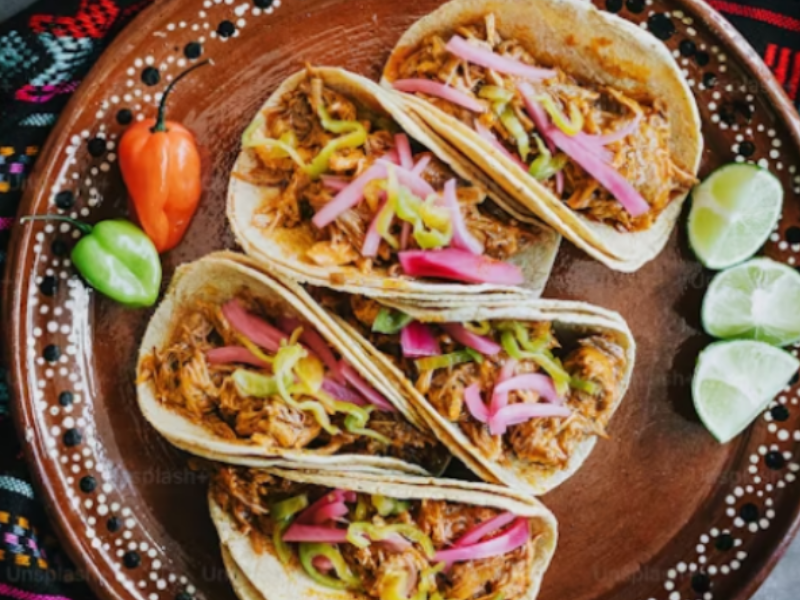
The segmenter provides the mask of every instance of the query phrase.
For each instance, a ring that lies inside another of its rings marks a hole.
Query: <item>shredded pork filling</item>
[[[322,179],[313,179],[289,157],[276,155],[266,147],[259,146],[250,150],[253,166],[248,172],[236,174],[255,184],[279,188],[279,193],[260,208],[256,217],[256,224],[270,231],[275,228],[305,228],[312,239],[305,258],[320,266],[352,265],[367,273],[376,267],[388,269],[391,276],[399,271],[397,251],[382,239],[375,258],[360,255],[366,233],[382,202],[382,191],[377,180],[366,186],[364,200],[337,217],[335,221],[321,229],[312,226],[310,221],[314,214],[334,198],[337,192],[324,184]],[[334,152],[329,162],[327,173],[351,181],[396,147],[394,135],[398,130],[392,122],[358,106],[351,100],[324,85],[320,79],[310,76],[294,90],[285,95],[279,107],[265,113],[266,136],[273,139],[296,139],[296,152],[308,163],[337,135],[325,130],[317,115],[317,108],[321,102],[333,119],[360,122],[367,131],[367,142],[358,148],[343,148]],[[485,246],[485,255],[500,260],[506,260],[534,242],[534,238],[474,186],[459,180],[456,192],[466,225],[472,235]],[[429,154],[431,159],[421,176],[440,192],[445,182],[455,176],[447,166],[427,152],[416,152],[415,161]],[[388,233],[400,237],[402,223],[397,218]],[[419,248],[412,236],[406,249]]]
[[[658,216],[674,198],[684,194],[696,183],[695,177],[678,166],[671,157],[669,147],[669,124],[663,102],[632,98],[615,89],[577,80],[559,69],[555,77],[531,84],[537,94],[551,96],[567,115],[576,108],[583,117],[583,132],[593,135],[617,131],[639,116],[639,127],[623,139],[605,146],[613,154],[610,164],[628,180],[650,206],[650,211],[638,217],[632,217],[613,196],[568,156],[563,170],[564,186],[559,195],[555,176],[541,181],[569,207],[591,219],[606,223],[620,230],[643,230],[649,228]],[[430,79],[446,84],[481,100],[478,93],[485,86],[497,86],[515,94],[509,105],[531,139],[528,163],[539,154],[534,139],[535,125],[525,112],[522,98],[516,91],[516,78],[462,60],[446,50],[447,39],[435,34],[427,38],[397,66],[396,79]],[[538,66],[532,56],[514,39],[501,39],[495,28],[494,15],[488,14],[482,22],[457,27],[454,33],[501,56],[514,58],[526,64]],[[426,100],[473,128],[479,123],[489,129],[514,155],[518,152],[515,138],[502,123],[496,111],[488,110],[480,115],[440,98],[425,96]]]
[[[607,437],[605,431],[624,375],[625,352],[609,335],[587,335],[570,342],[568,350],[561,347],[550,322],[524,322],[531,339],[550,339],[549,348],[562,363],[567,374],[593,386],[591,393],[571,386],[564,404],[573,411],[569,418],[534,418],[521,424],[510,426],[505,436],[492,435],[487,425],[476,420],[465,406],[464,391],[474,383],[478,383],[484,400],[490,398],[499,372],[510,357],[504,350],[493,356],[484,356],[482,363],[470,362],[433,370],[420,370],[414,361],[403,357],[398,335],[389,335],[372,332],[371,328],[381,307],[376,301],[361,297],[335,296],[327,293],[322,302],[343,314],[351,316],[350,320],[377,349],[385,354],[414,382],[417,389],[444,418],[458,425],[487,458],[507,464],[512,457],[548,468],[564,468],[579,444],[591,436]],[[509,393],[509,404],[545,402],[533,390],[518,390]],[[435,332],[443,355],[465,348],[436,327]],[[538,363],[530,359],[517,360],[515,375],[544,372]]]
[[[211,493],[217,504],[234,519],[239,529],[249,537],[256,552],[268,551],[275,526],[269,514],[271,504],[302,494],[308,494],[309,502],[313,502],[331,490],[318,486],[291,482],[262,471],[219,465],[211,478]],[[448,600],[493,600],[500,592],[505,600],[514,600],[523,596],[530,586],[531,569],[535,558],[534,534],[526,544],[507,554],[491,558],[455,563],[452,568],[436,575],[437,590]],[[431,539],[436,550],[444,550],[473,527],[500,514],[498,509],[437,500],[410,500],[406,510],[396,515],[381,518],[367,495],[359,493],[367,510],[366,516],[360,515],[358,519],[378,526],[397,524],[414,525]],[[417,543],[403,551],[389,545],[374,543],[363,549],[350,544],[340,544],[339,549],[351,571],[359,578],[363,590],[372,597],[379,598],[383,587],[390,576],[399,572],[420,573],[432,565]],[[352,508],[347,518],[351,523],[356,519]]]
[[[420,432],[398,414],[375,410],[370,415],[366,427],[382,435],[390,444],[371,437],[349,433],[344,426],[345,415],[339,412],[330,415],[331,423],[339,427],[341,433],[332,435],[323,429],[311,413],[289,406],[278,394],[267,397],[254,397],[241,394],[233,378],[234,371],[243,369],[254,373],[271,374],[270,369],[263,369],[241,364],[211,364],[205,356],[209,350],[225,346],[241,346],[241,341],[222,313],[220,306],[208,303],[197,303],[181,314],[171,340],[162,350],[153,350],[144,361],[139,381],[153,381],[157,401],[194,422],[201,425],[215,435],[228,440],[246,440],[270,448],[311,450],[322,455],[345,453],[396,457],[421,466],[431,472],[439,472],[447,459],[447,454],[434,439]],[[238,300],[256,314],[268,315],[253,298],[245,294]]]

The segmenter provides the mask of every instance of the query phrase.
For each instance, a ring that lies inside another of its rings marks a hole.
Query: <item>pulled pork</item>
[[[365,186],[365,200],[342,213],[335,221],[319,230],[310,223],[314,214],[334,198],[336,191],[310,176],[285,154],[277,154],[266,146],[258,146],[249,150],[252,167],[235,175],[258,185],[277,188],[278,192],[258,209],[254,223],[268,231],[278,228],[301,231],[309,246],[304,257],[314,265],[325,266],[351,265],[369,273],[374,267],[387,268],[392,275],[399,267],[396,250],[383,239],[374,258],[362,257],[361,251],[367,231],[381,205],[383,192],[377,180]],[[309,164],[336,135],[324,129],[317,114],[318,106],[323,105],[333,119],[360,122],[368,132],[364,146],[336,150],[329,161],[327,173],[348,182],[360,175],[378,159],[394,149],[396,125],[325,85],[309,71],[308,77],[295,89],[284,96],[280,105],[263,113],[266,137],[273,139],[294,139],[296,153]],[[522,229],[518,223],[503,212],[477,188],[464,181],[458,180],[457,195],[467,227],[476,239],[484,244],[486,256],[505,261],[536,241],[534,235]],[[457,176],[445,165],[426,151],[413,155],[416,161],[428,155],[430,161],[421,176],[437,190],[442,190],[445,182]],[[392,235],[401,236],[402,223],[397,218],[389,230]],[[409,236],[407,249],[418,248],[413,236]]]
[[[633,218],[613,196],[567,156],[563,174],[563,190],[552,176],[542,182],[569,207],[591,219],[606,223],[620,230],[634,231],[648,229],[671,200],[687,192],[696,182],[695,177],[674,163],[669,150],[670,128],[663,101],[632,98],[615,89],[577,79],[556,68],[557,76],[533,84],[535,93],[551,97],[567,116],[577,109],[583,117],[583,132],[590,135],[610,133],[619,130],[638,118],[638,127],[623,139],[606,145],[611,154],[610,164],[627,179],[651,207],[646,214]],[[522,98],[516,91],[516,78],[462,60],[445,50],[447,40],[435,34],[427,38],[397,66],[396,79],[430,79],[446,84],[477,98],[483,86],[498,86],[515,94],[508,105],[531,138],[531,153],[526,162],[539,155],[534,139],[535,125],[525,112]],[[530,65],[536,65],[536,61],[516,40],[502,38],[496,31],[494,14],[488,14],[482,21],[456,28],[454,33],[501,56],[510,57]],[[510,152],[518,154],[517,140],[499,119],[499,110],[488,110],[480,116],[440,98],[424,96],[427,101],[473,128],[479,123],[494,133]]]
[[[547,468],[565,468],[577,446],[591,436],[607,437],[605,432],[615,400],[619,395],[626,364],[624,349],[609,335],[588,335],[570,343],[568,348],[561,347],[550,322],[523,322],[531,339],[547,340],[545,348],[556,360],[560,360],[566,373],[584,384],[581,388],[570,386],[565,404],[573,411],[569,418],[534,418],[521,424],[510,426],[504,436],[492,435],[486,425],[474,419],[464,403],[464,390],[477,382],[485,399],[490,396],[500,369],[510,359],[504,350],[493,356],[484,356],[482,363],[470,362],[433,370],[420,370],[415,361],[403,357],[398,336],[372,332],[372,325],[381,307],[376,300],[316,289],[315,294],[322,303],[347,318],[351,324],[415,383],[415,387],[444,418],[458,425],[486,458],[506,464],[514,458]],[[432,326],[444,355],[464,348],[446,333]],[[532,390],[517,390],[509,393],[509,403],[536,403],[543,400]],[[517,361],[515,375],[543,372],[539,364],[530,358]],[[500,342],[498,332],[492,328],[493,341]]]
[[[417,430],[398,413],[372,411],[366,427],[384,435],[389,444],[377,439],[348,432],[344,424],[345,414],[336,412],[330,416],[330,421],[342,431],[334,436],[324,430],[312,414],[290,406],[278,395],[264,398],[242,395],[233,379],[234,371],[241,369],[269,374],[269,370],[238,364],[211,364],[206,359],[206,353],[213,348],[240,345],[240,341],[223,315],[219,305],[198,302],[181,314],[170,341],[163,350],[154,350],[144,359],[139,382],[152,381],[159,402],[224,439],[248,441],[271,448],[299,450],[304,449],[323,455],[346,453],[395,457],[421,466],[431,472],[440,472],[447,460],[447,453],[433,438]],[[244,291],[239,300],[253,313],[265,316],[269,313]]]
[[[269,551],[275,525],[269,515],[269,505],[300,494],[307,494],[309,505],[331,490],[315,485],[295,483],[259,470],[217,465],[211,477],[211,494],[218,505],[233,517],[240,530],[249,536],[254,549],[257,553]],[[435,588],[442,596],[451,600],[490,600],[500,594],[506,600],[521,598],[530,587],[531,571],[535,557],[535,530],[527,544],[502,556],[456,563],[451,569],[435,574]],[[379,515],[369,495],[359,494],[357,503],[350,503],[349,522],[360,521],[380,526],[396,524],[414,525],[431,539],[436,550],[446,549],[470,529],[499,515],[499,509],[438,500],[410,500],[402,512],[384,517]],[[351,571],[357,576],[365,593],[374,598],[380,598],[382,590],[397,572],[410,574],[413,582],[433,565],[416,543],[403,551],[386,544],[374,543],[364,549],[348,543],[337,546]],[[364,512],[356,517],[356,508],[359,504]]]

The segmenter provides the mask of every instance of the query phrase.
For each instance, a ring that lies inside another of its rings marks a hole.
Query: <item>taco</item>
[[[557,523],[552,513],[538,501],[494,486],[437,479],[340,475],[279,470],[269,471],[219,466],[212,475],[209,494],[211,514],[220,536],[223,556],[233,587],[242,600],[272,600],[283,597],[329,600],[398,600],[406,597],[423,600],[475,600],[501,598],[505,600],[534,600],[557,542]]]
[[[178,268],[166,296],[152,318],[143,339],[138,362],[137,391],[139,407],[147,420],[177,447],[207,458],[256,467],[277,466],[400,471],[420,474],[441,473],[449,461],[449,452],[438,443],[413,409],[390,395],[370,371],[360,368],[361,359],[348,346],[339,328],[320,323],[306,305],[311,301],[299,287],[291,292],[278,282],[254,269],[244,256],[220,252]]]
[[[662,250],[676,222],[686,195],[695,183],[702,150],[700,115],[690,90],[669,50],[647,31],[581,0],[452,0],[415,23],[401,36],[384,69],[382,84],[392,90],[414,116],[478,166],[527,209],[593,257],[620,271],[635,271]]]
[[[383,371],[389,388],[414,406],[443,443],[481,478],[535,494],[544,494],[571,476],[587,458],[598,438],[608,437],[607,428],[628,387],[635,359],[635,342],[625,322],[618,314],[586,304],[570,303],[560,308],[558,301],[524,300],[491,306],[479,303],[432,308],[392,303],[392,307],[369,298],[340,294],[320,288],[312,292],[323,311],[319,319],[340,326],[363,351],[364,361],[375,362]]]
[[[228,196],[228,217],[239,244],[269,270],[306,283],[332,286],[352,292],[412,299],[441,293],[462,294],[522,285],[540,294],[548,277],[561,237],[534,219],[516,214],[514,202],[490,190],[492,186],[472,183],[478,170],[452,151],[443,150],[426,129],[399,109],[384,89],[363,77],[336,68],[308,68],[288,78],[271,96],[243,135],[243,147],[232,174]]]

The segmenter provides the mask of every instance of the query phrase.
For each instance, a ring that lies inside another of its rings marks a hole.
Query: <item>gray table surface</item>
[[[800,596],[800,537],[790,547],[787,553],[754,597],[753,600],[797,600]],[[0,22],[33,3],[33,0],[0,0]]]

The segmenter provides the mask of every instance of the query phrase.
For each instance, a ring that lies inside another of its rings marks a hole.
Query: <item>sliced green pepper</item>
[[[473,361],[479,364],[483,364],[484,356],[477,351],[471,348],[464,348],[464,351],[471,356]]]
[[[385,436],[371,429],[365,427],[368,417],[362,418],[360,415],[351,413],[345,419],[344,426],[347,431],[354,434],[373,438],[386,445],[391,445],[391,440]],[[368,414],[374,409],[373,405],[365,409],[360,409]]]
[[[554,157],[538,135],[534,136],[539,153],[529,167],[529,174],[539,181],[545,181],[563,169],[568,160],[566,155],[560,154]]]
[[[408,501],[399,500],[376,494],[377,495],[372,495],[370,499],[372,504],[378,512],[381,517],[395,516],[407,511],[410,505]]]
[[[302,494],[275,503],[270,506],[270,514],[272,518],[278,521],[284,521],[291,518],[296,514],[306,508],[309,504],[308,498],[306,494]]]
[[[559,394],[565,394],[568,390],[570,377],[557,358],[544,346],[540,347],[536,342],[528,342],[528,351],[521,350],[514,330],[509,329],[501,332],[501,345],[507,354],[517,360],[530,359],[537,363],[553,380],[555,387]],[[523,331],[525,326],[519,324]],[[521,331],[518,327],[515,331]]]
[[[488,85],[484,85],[478,92],[478,96],[492,101],[508,103],[514,98],[514,92],[498,86]]]
[[[572,388],[586,393],[591,396],[597,396],[601,390],[601,386],[593,381],[576,377],[572,377],[569,384]]]
[[[324,105],[320,103],[317,111],[322,125],[325,130],[338,134],[345,134],[328,142],[317,155],[306,169],[307,174],[313,179],[317,179],[328,169],[330,160],[334,153],[341,149],[350,148],[356,148],[365,144],[367,140],[367,133],[365,128],[360,122],[335,120],[331,118]]]
[[[382,307],[379,311],[373,323],[371,330],[378,333],[390,334],[390,335],[399,333],[404,327],[414,320],[411,316],[403,312]]]
[[[341,121],[332,119],[324,106],[320,105],[317,112],[324,129],[333,133],[342,133],[346,134],[329,141],[308,165],[296,150],[296,137],[292,134],[285,134],[278,140],[266,137],[261,131],[266,125],[266,119],[260,114],[243,133],[243,147],[254,147],[263,146],[276,150],[295,161],[312,179],[317,179],[328,169],[330,160],[336,151],[346,148],[356,148],[363,145],[367,139],[367,133],[365,127],[357,121]]]
[[[388,175],[386,185],[387,200],[380,209],[376,217],[375,228],[380,235],[393,249],[399,249],[399,240],[389,231],[395,216],[395,208],[397,204],[398,188],[397,176],[394,167],[390,166],[388,169]]]
[[[275,377],[253,372],[243,369],[236,369],[232,376],[234,382],[239,393],[244,396],[248,396],[260,398],[266,398],[278,394],[279,388]]]
[[[362,521],[366,520],[368,512],[367,500],[365,494],[359,494],[357,498],[357,502],[354,514],[353,521]]]
[[[522,124],[514,112],[512,108],[506,108],[500,115],[500,120],[503,125],[515,140],[519,154],[522,160],[526,160],[530,150],[529,137]]]
[[[84,235],[72,249],[70,257],[75,267],[90,286],[116,302],[129,307],[143,307],[152,306],[158,297],[162,274],[160,259],[154,244],[141,228],[124,219],[114,219],[99,222],[93,226],[70,218],[58,215],[22,217],[19,222],[45,220],[69,222]]]
[[[360,548],[368,547],[371,542],[385,540],[394,534],[398,534],[413,542],[418,543],[427,557],[431,558],[436,554],[431,538],[415,526],[408,524],[376,525],[366,522],[353,522],[348,526],[347,541]]]
[[[340,552],[335,546],[323,543],[304,543],[299,544],[299,556],[302,567],[313,580],[326,587],[339,590],[358,589],[360,585],[360,581],[357,576],[353,574]],[[330,560],[339,579],[322,574],[313,566],[313,559],[318,556],[322,556]]]
[[[320,390],[324,380],[325,369],[323,364],[320,359],[313,355],[308,354],[297,362],[294,371],[298,378],[310,391],[315,392]]]
[[[474,333],[481,335],[488,335],[491,331],[491,324],[487,321],[480,321],[476,322],[465,322],[464,325],[468,330]]]
[[[435,195],[423,202],[404,187],[400,186],[396,195],[394,208],[397,215],[400,219],[413,225],[413,235],[418,245],[423,249],[430,249],[443,247],[450,243],[453,234],[450,213],[445,207],[436,206],[437,197]]]
[[[292,519],[291,518],[283,522],[276,523],[276,524],[273,530],[272,540],[279,560],[283,565],[288,565],[291,560],[292,554],[292,550],[288,543],[283,540],[283,535],[292,523]]]
[[[573,136],[582,130],[584,123],[584,117],[577,104],[571,104],[569,108],[569,118],[563,113],[552,97],[544,95],[536,98],[542,105],[545,110],[550,116],[554,124],[563,132],[568,135]]]
[[[450,353],[438,356],[427,357],[415,360],[415,364],[420,371],[431,370],[442,368],[448,368],[460,364],[475,361],[474,355],[465,349]]]

